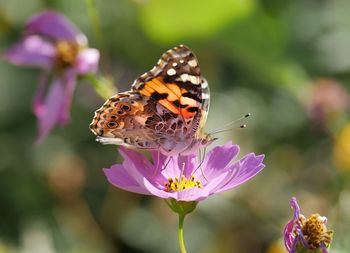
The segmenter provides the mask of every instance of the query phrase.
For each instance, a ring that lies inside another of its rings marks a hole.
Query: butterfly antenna
[[[248,113],[233,121],[226,124],[222,127],[219,129],[213,131],[208,134],[211,135],[223,132],[229,131],[236,128],[245,128],[248,126],[245,124],[243,124],[237,127],[238,126],[236,126],[229,128],[228,127],[232,126],[234,124],[247,118],[251,116],[251,113]]]

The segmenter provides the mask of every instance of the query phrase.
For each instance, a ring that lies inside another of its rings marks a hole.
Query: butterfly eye
[[[112,122],[108,122],[107,126],[109,127],[107,128],[114,128],[118,127],[118,123],[116,122],[110,121]]]

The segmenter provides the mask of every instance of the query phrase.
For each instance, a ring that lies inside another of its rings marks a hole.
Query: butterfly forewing
[[[95,133],[102,142],[126,145],[146,149],[158,149],[165,154],[177,154],[185,151],[196,142],[200,142],[203,137],[201,133],[209,106],[209,89],[207,83],[201,76],[198,62],[192,51],[185,46],[181,45],[165,52],[152,69],[135,80],[130,91],[118,94],[106,101],[102,107],[95,112],[95,116],[90,126],[91,130]]]

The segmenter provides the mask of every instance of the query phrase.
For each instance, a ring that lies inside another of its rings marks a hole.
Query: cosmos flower
[[[248,154],[238,160],[234,161],[239,152],[239,147],[229,142],[222,146],[218,146],[211,150],[205,157],[202,163],[197,159],[196,155],[180,156],[182,155],[166,156],[156,151],[152,151],[152,164],[146,157],[135,151],[121,147],[119,151],[124,159],[123,163],[114,165],[109,168],[103,170],[109,182],[116,187],[132,192],[147,195],[153,195],[162,198],[185,202],[202,200],[213,194],[229,190],[242,184],[256,175],[266,166],[262,163],[264,155],[257,156],[253,153]]]
[[[98,49],[88,48],[87,43],[87,39],[83,33],[63,15],[53,11],[45,11],[30,18],[25,27],[22,39],[6,51],[3,56],[6,60],[16,65],[25,66],[36,67],[43,70],[33,103],[33,109],[34,113],[38,119],[38,137],[37,142],[41,142],[50,132],[55,125],[64,125],[69,121],[70,109],[78,75],[82,75],[96,72],[98,67],[99,53]],[[48,88],[48,86],[51,79],[51,84]]]
[[[308,249],[317,252],[328,253],[328,249],[332,240],[333,235],[333,231],[326,229],[327,218],[318,214],[312,214],[307,220],[304,215],[300,214],[300,210],[299,206],[295,197],[293,197],[290,202],[291,208],[295,209],[294,210],[294,215],[292,219],[288,222],[284,229],[284,239],[285,245],[289,253],[304,252],[304,249]]]

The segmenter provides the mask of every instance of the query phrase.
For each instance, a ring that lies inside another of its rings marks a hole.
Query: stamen
[[[58,41],[56,45],[56,52],[55,67],[59,69],[61,69],[70,66],[74,64],[80,48],[79,44],[66,41]]]
[[[323,243],[328,247],[332,240],[333,235],[333,231],[331,230],[328,231],[325,224],[326,222],[326,218],[321,216],[318,214],[313,214],[307,219],[301,219],[302,230],[304,237],[304,238],[313,249],[319,248]]]
[[[181,175],[180,180],[176,177],[174,179],[169,177],[168,182],[167,181],[164,185],[165,187],[165,191],[169,192],[178,191],[179,191],[195,187],[199,188],[203,188],[203,187],[200,180],[195,180],[194,176],[192,176],[189,178],[187,178],[183,175]]]

